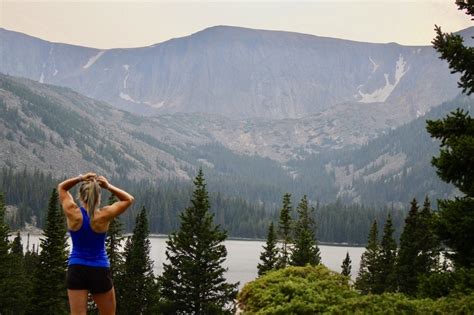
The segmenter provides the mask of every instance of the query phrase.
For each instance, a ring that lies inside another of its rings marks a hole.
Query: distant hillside
[[[149,179],[156,183],[172,178],[188,180],[194,176],[197,168],[204,167],[210,190],[269,205],[279,205],[283,193],[292,192],[297,200],[305,193],[313,200],[329,203],[338,199],[350,203],[406,205],[412,197],[422,198],[427,194],[435,198],[443,198],[453,194],[453,187],[440,182],[430,164],[430,158],[439,151],[438,144],[430,138],[425,130],[425,120],[444,116],[458,106],[472,110],[473,98],[459,98],[444,104],[412,122],[394,129],[358,148],[349,149],[347,145],[334,151],[328,143],[310,144],[319,138],[310,135],[319,131],[313,127],[317,120],[308,118],[260,122],[231,121],[221,116],[197,114],[172,114],[149,118],[136,116],[83,96],[71,90],[8,76],[0,75],[0,167],[5,166],[20,170],[26,167],[31,170],[38,168],[45,172],[51,171],[57,177],[75,175],[88,170],[131,179]],[[341,118],[331,124],[354,131],[348,119]],[[245,140],[250,145],[254,140],[267,143],[255,147],[240,145]],[[271,158],[279,151],[285,159],[271,159],[265,156],[265,147]],[[329,125],[321,123],[322,131]]]
[[[421,201],[426,194],[433,199],[440,198],[450,198],[459,193],[455,191],[453,185],[449,185],[441,181],[436,174],[436,169],[431,164],[431,158],[439,153],[439,142],[431,138],[426,130],[426,120],[438,119],[445,116],[459,107],[469,111],[472,115],[474,111],[474,97],[459,97],[454,100],[445,103],[429,112],[426,116],[421,117],[412,122],[390,131],[356,150],[346,150],[334,155],[332,159],[325,164],[327,172],[333,176],[335,185],[339,190],[337,196],[347,202],[378,203],[393,203],[397,206],[405,206],[411,198],[415,197]]]

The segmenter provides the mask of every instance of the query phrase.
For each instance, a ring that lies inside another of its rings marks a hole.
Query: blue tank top
[[[83,265],[97,267],[110,267],[109,260],[105,248],[106,233],[98,233],[92,230],[89,217],[86,210],[82,207],[80,207],[83,219],[82,225],[80,229],[76,231],[68,230],[71,236],[73,247],[69,259],[69,265]]]

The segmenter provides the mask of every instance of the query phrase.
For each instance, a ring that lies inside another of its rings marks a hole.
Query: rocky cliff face
[[[48,42],[25,35],[0,29],[1,55],[0,72],[32,79],[41,82],[70,87],[90,97],[105,101],[119,108],[138,113],[159,113],[194,112],[218,114],[231,118],[263,118],[270,119],[299,118],[321,112],[342,104],[357,108],[366,104],[382,104],[412,119],[426,112],[429,108],[455,96],[458,92],[456,85],[456,77],[450,74],[445,62],[438,59],[436,52],[430,47],[412,47],[393,44],[374,44],[327,38],[295,33],[257,30],[222,26],[207,29],[189,36],[142,48],[101,50]],[[473,35],[474,28],[463,31],[464,36]]]

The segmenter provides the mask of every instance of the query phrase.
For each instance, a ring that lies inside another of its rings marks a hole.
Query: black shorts
[[[110,268],[104,267],[94,267],[82,265],[70,265],[68,266],[66,283],[67,289],[74,290],[88,290],[92,294],[100,293],[104,293],[110,290],[113,286]]]

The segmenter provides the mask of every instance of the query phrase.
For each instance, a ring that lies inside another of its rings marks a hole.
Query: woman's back
[[[72,239],[73,247],[69,259],[69,265],[78,264],[99,267],[109,267],[110,265],[108,257],[105,248],[105,243],[106,233],[98,233],[93,230],[90,225],[90,220],[86,210],[82,207],[79,208],[82,214],[82,224],[79,230],[75,231],[69,231]]]

